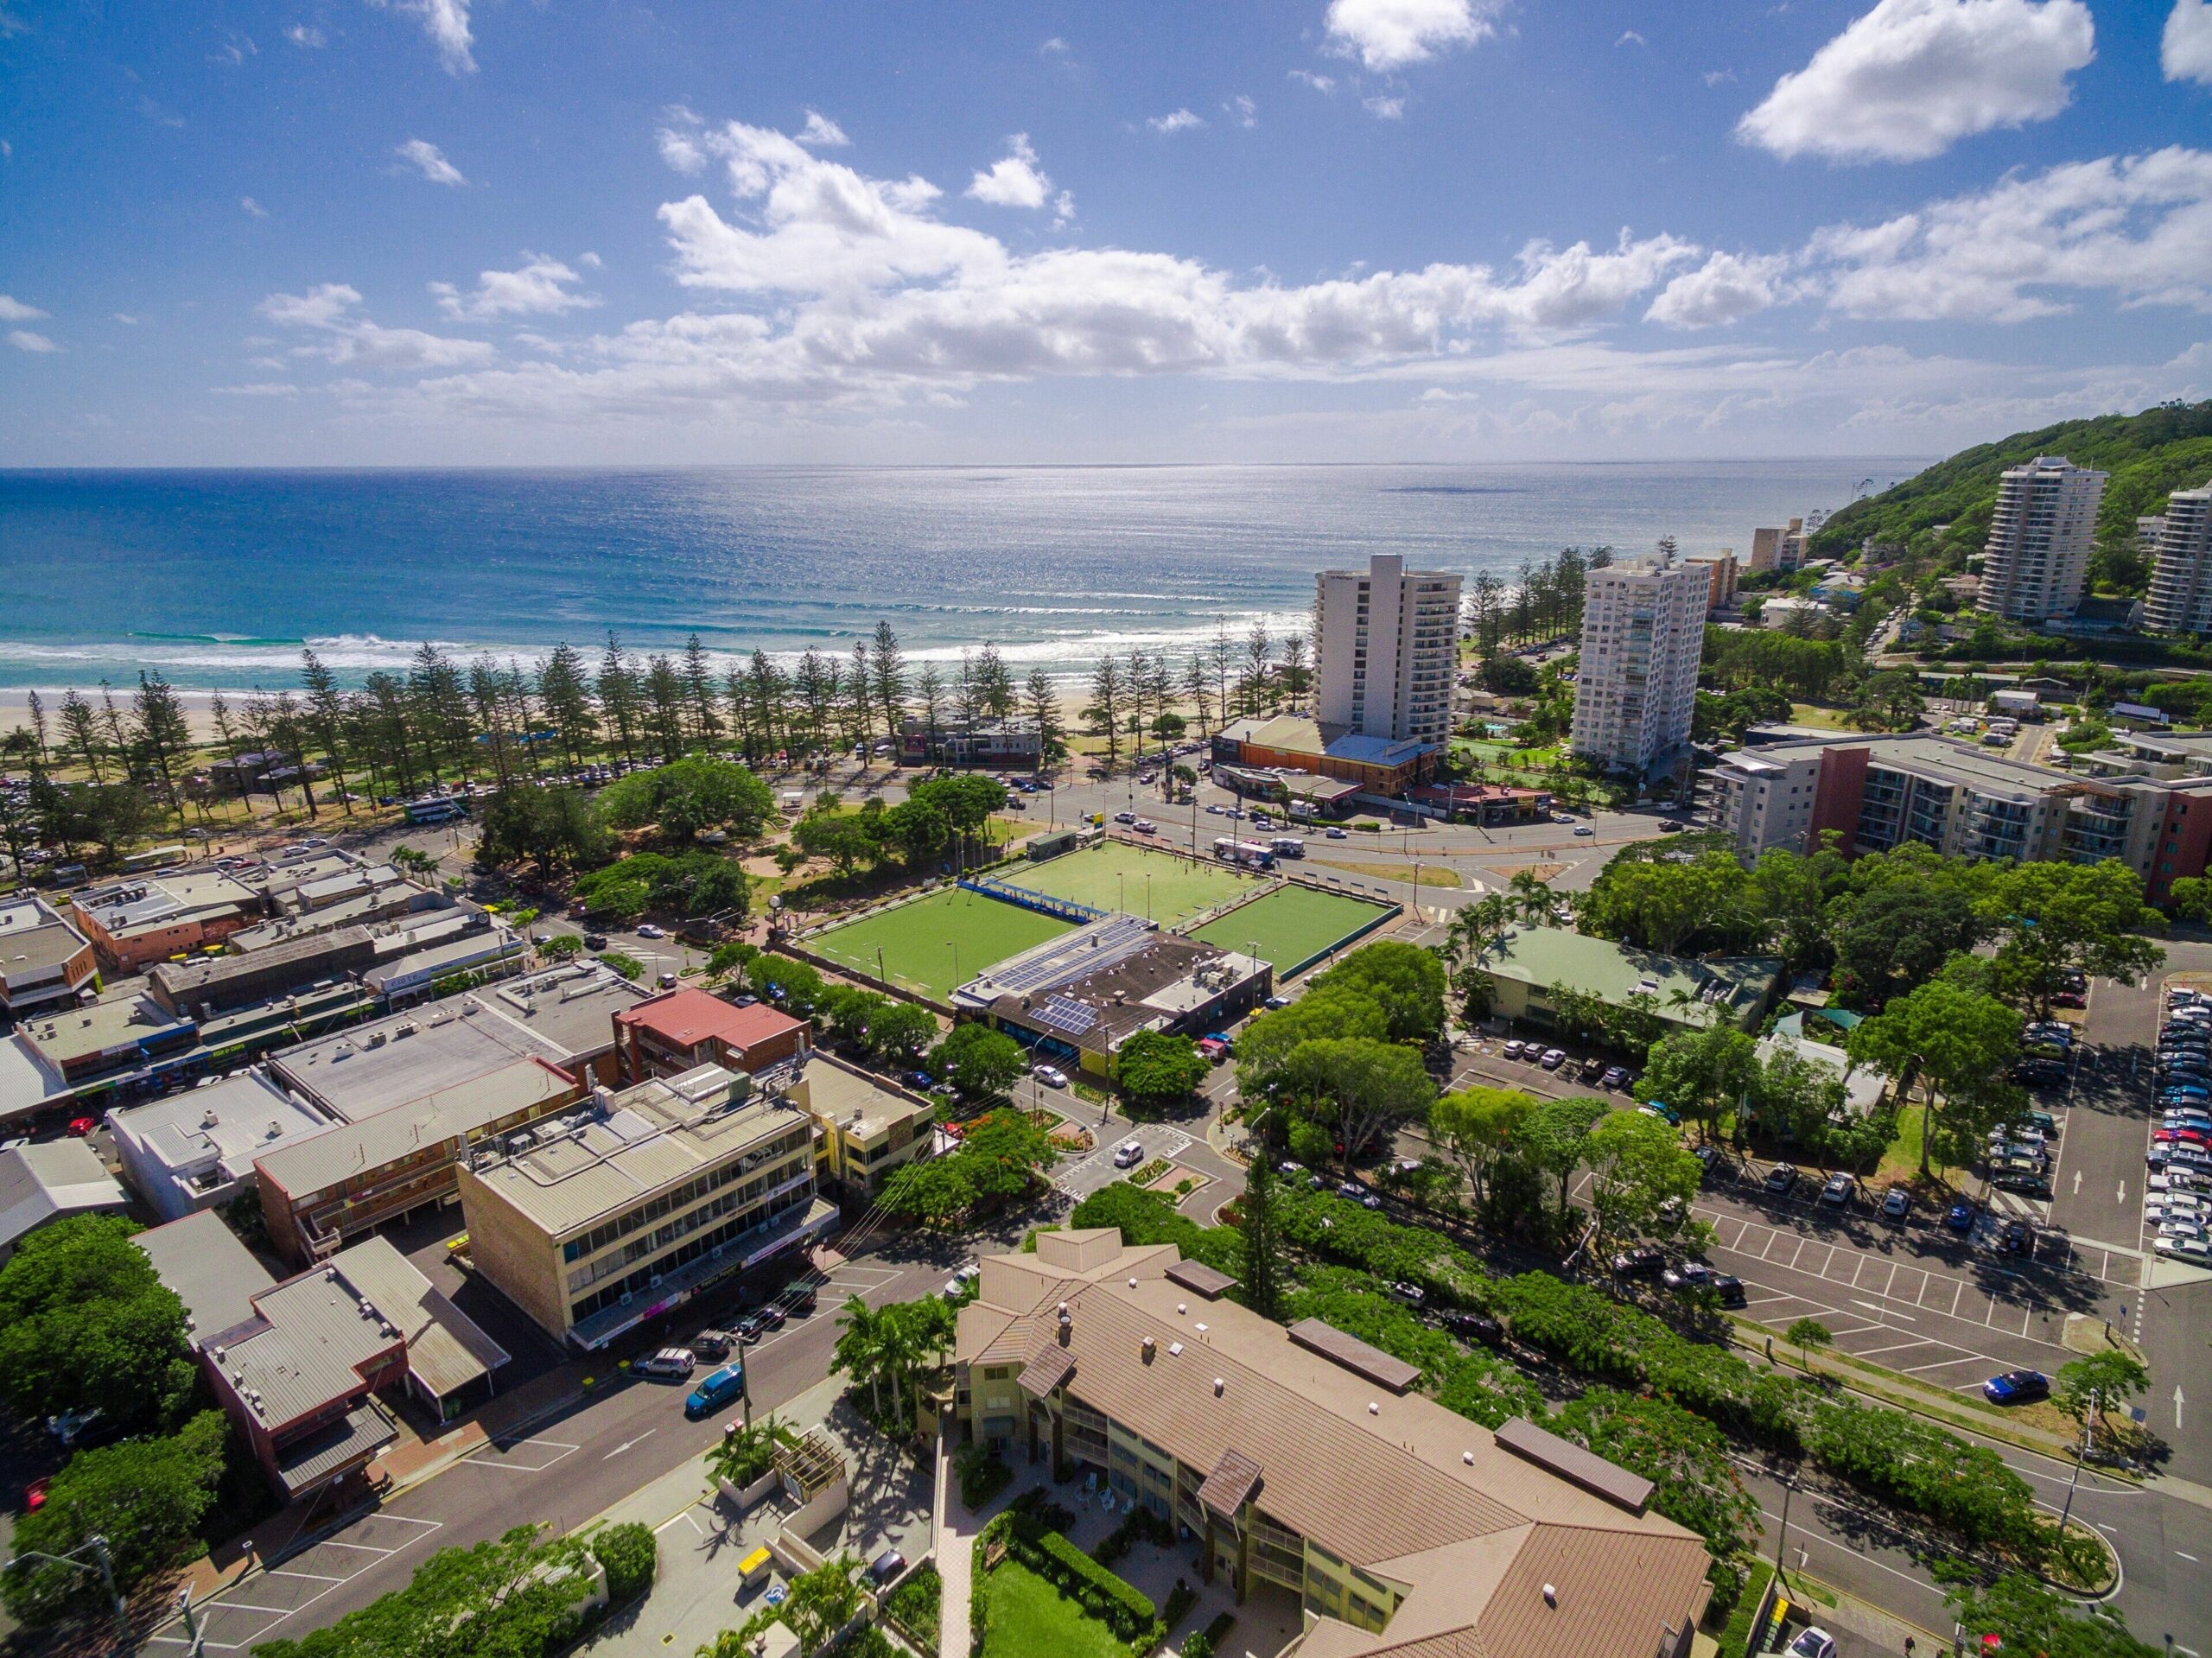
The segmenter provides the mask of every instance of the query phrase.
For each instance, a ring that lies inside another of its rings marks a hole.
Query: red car
[[[98,1126],[98,1120],[89,1116],[80,1116],[72,1120],[67,1126],[67,1134],[73,1137],[82,1138],[89,1136]]]
[[[2160,1128],[2153,1135],[2154,1143],[2180,1143],[2201,1147],[2212,1146],[2212,1137],[2209,1137],[2204,1131],[2190,1128]]]
[[[25,1490],[25,1512],[35,1511],[42,1507],[47,1499],[50,1477],[42,1477],[33,1482]]]

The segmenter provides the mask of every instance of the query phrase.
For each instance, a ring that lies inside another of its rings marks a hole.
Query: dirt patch
[[[1516,873],[1528,873],[1539,880],[1548,883],[1554,880],[1569,867],[1561,863],[1546,862],[1531,865],[1509,866],[1483,866],[1486,872],[1497,876],[1501,881],[1509,883]]]
[[[1211,1183],[1209,1177],[1185,1166],[1172,1165],[1159,1176],[1147,1184],[1149,1190],[1180,1198],[1187,1197]]]

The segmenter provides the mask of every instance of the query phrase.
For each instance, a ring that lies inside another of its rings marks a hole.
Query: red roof
[[[614,1015],[619,1022],[649,1031],[671,1046],[689,1050],[712,1038],[728,1047],[743,1051],[804,1027],[804,1023],[761,1001],[741,1008],[697,988],[683,988],[642,1001]]]

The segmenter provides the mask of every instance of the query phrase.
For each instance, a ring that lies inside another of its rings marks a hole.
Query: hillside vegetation
[[[2144,574],[2131,552],[2136,517],[2159,511],[2170,492],[2212,480],[2212,402],[2163,404],[2133,416],[2112,416],[2065,422],[1967,449],[1881,493],[1853,503],[1834,514],[1815,538],[1819,555],[1840,557],[1868,537],[1881,543],[1919,544],[1926,550],[1979,551],[1985,543],[2001,471],[2044,454],[2056,454],[2111,474],[2100,511],[2098,576],[2106,588],[2139,592]],[[1929,536],[1937,525],[1949,526],[1940,538]]]

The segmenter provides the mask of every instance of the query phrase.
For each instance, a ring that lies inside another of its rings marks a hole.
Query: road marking
[[[1852,1304],[1875,1312],[1878,1315],[1890,1316],[1904,1318],[1910,1322],[1917,1322],[1910,1316],[1894,1312],[1878,1304],[1854,1298]]]
[[[336,1584],[346,1582],[347,1579],[330,1577],[325,1574],[302,1572],[288,1568],[271,1568],[265,1575],[274,1577],[278,1576],[300,1578],[305,1579],[313,1579]]]
[[[1910,1340],[1870,1350],[1864,1350],[1850,1356],[1858,1358],[1870,1358],[1882,1354],[1906,1350],[1930,1344],[1927,1338],[1916,1337]]]
[[[1789,1269],[1796,1270],[1797,1263],[1808,1240],[1801,1237],[1798,1242],[1796,1248],[1793,1252],[1789,1264]]]
[[[1910,1375],[1955,1364],[1980,1361],[1985,1363],[1991,1362],[1982,1356],[1966,1351],[1958,1358],[1936,1362],[1924,1365],[1910,1368],[1902,1373]],[[1936,1345],[1949,1345],[1942,1343],[1930,1343]]]
[[[2174,1552],[2178,1557],[2194,1563],[2201,1563],[2195,1554],[2176,1549]]]
[[[609,1460],[615,1457],[625,1453],[657,1432],[658,1428],[652,1428],[633,1439],[624,1442],[604,1455],[601,1460]]]
[[[1954,1302],[1950,1315],[1956,1318],[1958,1306],[1966,1286],[1964,1280],[1958,1280],[1955,1286]]]
[[[2073,1193],[2078,1196],[2081,1189],[2083,1176],[2082,1172],[2078,1168],[2074,1172],[2073,1185]]]
[[[2181,1386],[2177,1382],[2172,1396],[2177,1432],[2182,1427],[2184,1397]]]
[[[1880,1294],[1886,1299],[1889,1296],[1891,1286],[1893,1282],[1897,1273],[1898,1263],[1893,1261],[1891,1264],[1890,1279],[1886,1280]]]

